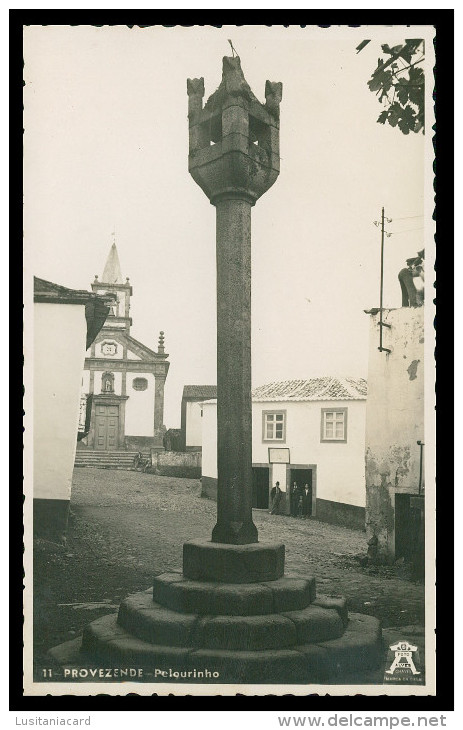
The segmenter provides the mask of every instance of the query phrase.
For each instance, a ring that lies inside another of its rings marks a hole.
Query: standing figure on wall
[[[417,256],[406,260],[407,267],[400,271],[398,276],[401,287],[402,295],[402,307],[416,307],[423,306],[424,302],[424,249],[417,253]]]

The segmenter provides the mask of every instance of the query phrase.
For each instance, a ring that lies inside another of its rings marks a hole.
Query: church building
[[[123,282],[117,249],[114,241],[110,250],[101,280],[96,276],[91,286],[94,293],[116,295],[105,323],[86,355],[81,392],[91,399],[90,431],[77,445],[81,455],[83,449],[106,452],[129,451],[149,452],[151,448],[163,450],[163,436],[166,428],[163,423],[164,407],[164,388],[169,366],[164,346],[164,333],[160,331],[157,352],[133,338],[130,332],[132,321],[130,314],[130,303],[132,288],[128,278]]]

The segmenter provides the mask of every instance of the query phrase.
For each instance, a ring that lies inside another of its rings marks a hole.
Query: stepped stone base
[[[122,601],[118,613],[99,618],[86,627],[80,644],[68,642],[51,650],[50,657],[67,668],[103,667],[108,668],[131,667],[141,671],[141,681],[166,681],[263,684],[348,683],[354,675],[373,670],[382,663],[382,634],[379,621],[373,617],[360,614],[348,614],[345,599],[334,596],[316,596],[315,579],[283,576],[284,546],[278,544],[226,545],[193,540],[184,545],[184,573],[166,573],[155,577],[153,588],[130,596]],[[198,580],[198,576],[220,575],[222,581]]]
[[[194,540],[183,544],[183,572],[185,577],[197,580],[214,581],[228,583],[250,583],[262,581],[272,581],[282,577],[284,573],[284,563],[285,549],[282,543],[256,543],[233,545],[202,540]]]
[[[85,634],[84,640],[76,639],[57,646],[49,652],[52,659],[67,669],[99,667],[109,668],[132,667],[143,670],[136,681],[231,684],[329,684],[374,683],[381,682],[382,666],[382,653],[381,630],[377,618],[360,614],[351,614],[348,625],[342,636],[337,639],[279,649],[255,650],[230,650],[156,645],[135,637],[117,623],[117,616],[113,614],[93,622],[91,632]]]
[[[216,615],[220,614],[232,616],[237,615],[243,616],[276,613],[283,611],[302,609],[316,599],[315,578],[306,579],[283,577],[274,581],[246,584],[219,584],[211,582],[189,580],[180,573],[167,573],[155,577],[152,591],[153,600],[175,611]]]

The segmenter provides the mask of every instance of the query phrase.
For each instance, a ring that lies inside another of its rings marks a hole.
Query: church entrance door
[[[96,413],[96,428],[95,449],[110,451],[118,449],[119,417],[119,405],[103,405],[97,404],[95,409]]]

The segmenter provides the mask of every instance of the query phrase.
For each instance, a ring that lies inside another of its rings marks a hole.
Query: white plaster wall
[[[317,468],[317,498],[365,507],[365,474],[364,465],[365,443],[365,423],[366,401],[358,401],[275,402],[265,403],[253,403],[253,430],[252,459],[254,463],[268,463],[268,448],[282,446],[290,448],[290,459],[292,464],[315,464]],[[204,403],[203,422],[202,464],[204,476],[217,477],[216,452],[217,429],[216,424],[216,403]],[[347,442],[320,443],[321,408],[347,408]],[[262,412],[266,410],[286,410],[286,442],[262,442]],[[286,484],[285,465],[273,465],[272,483],[279,479],[281,489]]]
[[[126,323],[122,322],[118,322],[113,319],[109,317],[106,321],[107,324],[103,327],[101,331],[103,335],[107,335],[108,339],[113,339],[114,335],[111,330],[118,329],[122,329],[126,327]]]
[[[126,395],[130,397],[126,400],[125,433],[128,436],[141,436],[152,437],[154,433],[154,408],[155,382],[153,373],[137,373],[127,373],[126,380]],[[146,378],[148,382],[148,388],[143,391],[137,391],[133,389],[132,384],[133,380],[140,377]]]
[[[134,360],[141,360],[141,358],[133,352],[129,350],[127,350],[127,359]]]
[[[120,317],[125,317],[126,299],[126,292],[117,292],[118,307],[117,308],[117,316]]]
[[[69,500],[76,448],[82,375],[85,355],[86,323],[84,305],[36,303],[34,309],[34,412],[33,416],[34,432],[34,498]]]
[[[367,410],[366,419],[366,474],[367,486],[379,486],[382,482],[390,485],[397,491],[418,492],[420,449],[416,441],[425,442],[424,423],[424,308],[403,308],[385,311],[384,319],[392,328],[384,328],[383,346],[391,350],[390,354],[378,351],[379,338],[378,315],[370,317],[370,339]]]
[[[84,370],[82,376],[82,383],[81,387],[82,393],[88,394],[89,393],[90,383],[90,371],[88,370]]]
[[[270,476],[272,489],[275,485],[276,481],[279,481],[279,484],[281,491],[286,492],[287,490],[287,473],[286,464],[277,464],[275,463],[271,465],[271,472]]]
[[[200,447],[202,443],[202,429],[201,404],[196,402],[190,402],[186,401],[186,446],[195,446]]]
[[[105,370],[94,370],[94,393],[98,395],[102,393],[102,376],[104,372],[113,372],[114,376],[114,394],[118,395],[122,395],[122,372],[114,371],[109,367]]]

